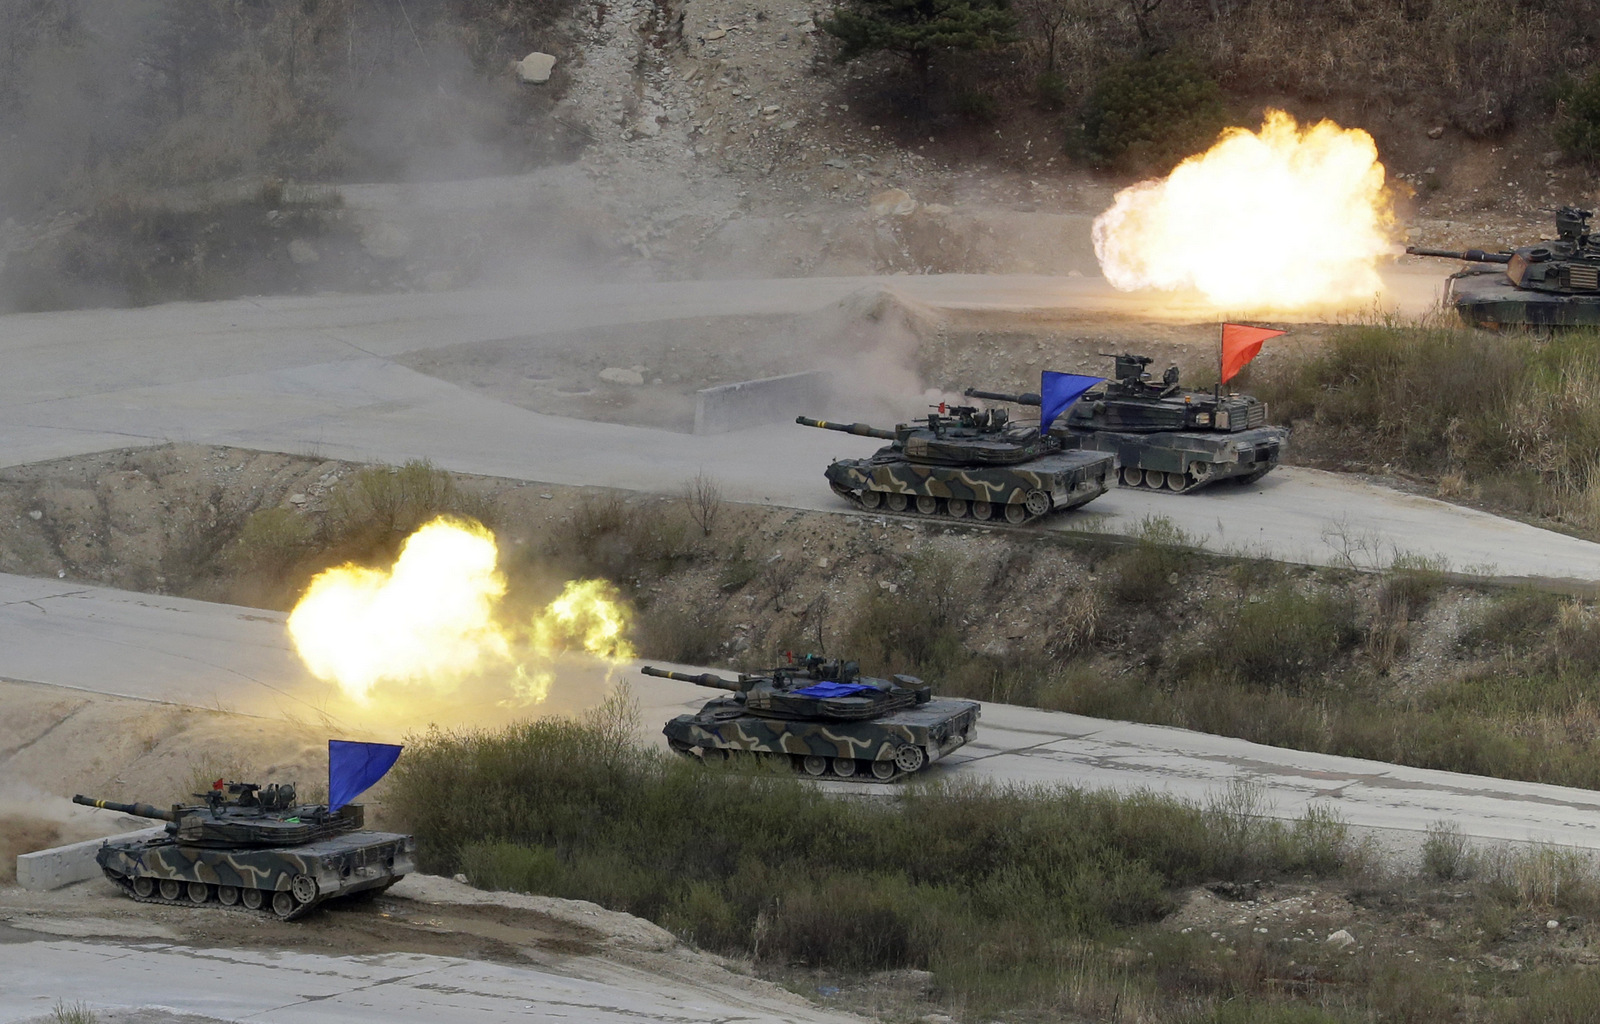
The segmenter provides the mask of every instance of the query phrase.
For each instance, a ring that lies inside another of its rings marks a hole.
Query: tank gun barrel
[[[659,669],[649,666],[644,666],[639,669],[645,675],[693,683],[704,687],[721,689],[733,692],[741,692],[744,688],[739,682],[725,679],[712,673],[691,674]]]
[[[841,424],[797,415],[796,422],[801,425],[814,427],[887,440],[896,440],[896,432],[872,427],[866,424],[859,423]]]
[[[963,395],[967,397],[1031,406],[1039,406],[1043,403],[1040,395],[1033,393],[1009,393],[989,391],[973,388],[968,388],[963,391]]]
[[[121,803],[110,801],[90,799],[81,795],[74,795],[73,803],[97,808],[106,809],[148,818],[170,821],[176,820],[173,812],[142,803]]]
[[[1511,253],[1489,253],[1479,249],[1470,249],[1463,251],[1456,251],[1413,246],[1407,246],[1406,254],[1461,260],[1471,262],[1502,264],[1508,264],[1512,258]]]

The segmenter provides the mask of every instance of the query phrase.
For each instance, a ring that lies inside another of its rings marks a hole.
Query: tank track
[[[761,753],[768,757],[787,757],[795,773],[809,778],[861,784],[895,784],[923,770],[908,772],[901,769],[891,761],[887,762],[894,767],[894,773],[886,778],[879,778],[869,769],[865,771],[858,770],[862,760],[857,758],[858,769],[853,775],[841,776],[828,769],[818,774],[807,771],[804,765],[805,758],[801,755],[789,755],[730,749],[716,751],[725,754],[724,760],[742,764],[761,763],[753,758],[755,753]],[[694,748],[680,748],[676,743],[668,742],[675,752],[691,759],[707,763],[705,753],[696,753]]]
[[[1080,500],[1051,508],[1042,514],[1030,513],[1024,504],[1007,504],[986,519],[980,519],[971,509],[972,503],[965,503],[969,508],[959,515],[951,513],[947,499],[928,497],[936,504],[932,511],[922,511],[918,505],[920,498],[907,495],[907,506],[900,511],[889,506],[889,493],[880,491],[866,492],[881,495],[877,505],[868,505],[859,494],[830,481],[830,486],[834,492],[849,501],[859,510],[871,513],[910,519],[939,519],[1009,526],[1020,526],[1046,517],[1052,514],[1077,508],[1103,493],[1099,491],[1089,492]],[[1011,518],[1010,509],[1017,509],[1021,518]]]
[[[1186,474],[1164,473],[1157,471],[1145,471],[1133,466],[1124,466],[1118,472],[1118,481],[1122,487],[1148,491],[1163,491],[1168,493],[1183,494],[1217,483],[1232,481],[1242,485],[1254,483],[1276,466],[1271,466],[1238,476],[1210,477],[1202,480]],[[1182,481],[1181,486],[1174,488],[1170,484],[1175,477]]]
[[[275,893],[266,893],[260,907],[252,908],[245,905],[242,891],[238,902],[231,904],[222,903],[218,896],[218,886],[208,883],[208,895],[204,902],[197,903],[187,897],[187,883],[179,882],[184,894],[174,899],[160,895],[159,882],[150,896],[141,895],[135,890],[133,880],[108,869],[102,869],[107,878],[130,898],[141,903],[240,913],[252,916],[272,918],[280,920],[295,920],[336,897],[320,894],[309,902],[301,902],[288,892],[294,907],[285,914],[275,908]],[[365,890],[358,895],[376,894],[400,879],[396,878],[380,889]]]

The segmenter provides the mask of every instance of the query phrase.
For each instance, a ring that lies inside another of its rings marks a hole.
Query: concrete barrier
[[[809,371],[706,388],[696,392],[695,434],[714,434],[789,419],[801,414],[820,415],[829,390],[829,375],[820,371]]]
[[[24,889],[37,891],[48,890],[100,876],[102,871],[96,862],[96,854],[105,838],[99,838],[17,856],[16,875],[18,884]],[[163,826],[116,834],[106,838],[133,839],[153,838],[165,832]]]

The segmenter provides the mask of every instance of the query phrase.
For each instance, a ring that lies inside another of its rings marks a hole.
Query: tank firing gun
[[[1413,255],[1459,260],[1467,262],[1498,264],[1509,264],[1514,255],[1509,252],[1490,253],[1479,249],[1472,249],[1457,251],[1407,245],[1406,254]]]
[[[73,803],[100,809],[105,809],[141,817],[169,821],[176,821],[178,816],[173,810],[165,810],[146,803],[125,803],[87,798],[82,795],[75,795],[72,799]]]

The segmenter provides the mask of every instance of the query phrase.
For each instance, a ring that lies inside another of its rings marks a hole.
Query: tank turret
[[[195,796],[201,802],[162,809],[146,803],[125,803],[74,796],[73,803],[169,822],[157,838],[113,838],[103,843],[96,858],[108,878],[139,901],[185,905],[239,905],[255,910],[269,908],[281,918],[297,918],[325,900],[361,891],[385,888],[413,869],[414,840],[410,836],[364,830],[363,805],[350,803],[333,812],[324,804],[300,803],[294,786],[219,781],[212,790]]]
[[[1006,410],[939,404],[924,418],[887,430],[857,423],[842,424],[800,416],[797,424],[892,441],[869,459],[840,459],[830,465],[825,474],[835,492],[865,509],[989,520],[998,516],[1015,525],[1049,513],[1078,507],[1105,492],[1115,474],[1114,460],[1076,451],[1032,425],[1012,421]]]
[[[1468,324],[1493,328],[1504,325],[1567,326],[1600,324],[1600,243],[1590,231],[1591,211],[1569,206],[1555,211],[1556,238],[1496,253],[1475,249],[1460,251],[1409,246],[1407,254],[1462,260],[1471,264],[1448,278],[1446,300]]]
[[[896,675],[889,679],[862,676],[857,663],[808,655],[795,662],[729,680],[711,673],[693,674],[641,667],[641,674],[731,691],[731,695],[710,700],[697,714],[677,716],[663,728],[671,749],[695,757],[771,756],[789,760],[797,771],[865,781],[888,781],[919,770],[968,742],[980,710],[975,702],[934,698],[928,684],[912,676]]]
[[[1266,404],[1248,395],[1183,389],[1177,365],[1169,365],[1158,380],[1147,369],[1155,360],[1145,355],[1100,353],[1114,360],[1114,377],[1081,396],[1054,425],[1050,433],[1066,447],[1111,453],[1119,460],[1122,484],[1183,493],[1228,478],[1253,483],[1277,464],[1288,435],[1287,428],[1268,425]],[[1042,405],[1039,394],[990,391],[968,388],[965,396],[1036,407]]]

